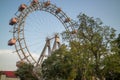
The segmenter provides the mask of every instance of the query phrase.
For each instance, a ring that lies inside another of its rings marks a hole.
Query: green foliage
[[[17,75],[19,76],[21,80],[37,80],[37,79],[33,73],[33,68],[35,67],[31,64],[24,63],[24,65],[23,65],[17,69],[16,74]]]
[[[43,78],[46,80],[73,80],[76,75],[76,69],[74,63],[73,57],[71,53],[67,50],[65,46],[63,46],[65,45],[61,46],[61,48],[57,50],[49,57],[47,57],[49,58],[45,60],[42,65]]]
[[[95,80],[97,79],[104,80],[104,78],[112,80],[117,79],[115,80],[119,80],[120,72],[120,61],[119,57],[120,49],[119,45],[120,43],[120,36],[118,36],[117,40],[115,37],[115,31],[114,29],[109,27],[110,26],[104,26],[103,27],[102,22],[99,18],[95,19],[92,17],[88,17],[88,16],[84,14],[80,14],[78,17],[79,21],[78,22],[78,28],[77,37],[78,37],[76,41],[71,41],[69,42],[69,46],[67,49],[66,46],[61,46],[61,48],[57,50],[49,57],[44,61],[42,66],[43,78],[46,80]],[[66,35],[65,31],[62,35],[65,37],[65,40],[69,41],[69,36],[71,35]],[[65,32],[65,36],[64,34]]]
[[[114,29],[109,27],[110,26],[103,26],[101,20],[100,22],[100,18],[98,22],[98,18],[96,19],[95,19],[92,17],[88,17],[88,16],[84,14],[80,14],[78,17],[80,22],[80,25],[78,29],[78,35],[79,41],[81,44],[79,49],[82,51],[79,53],[83,55],[83,61],[85,57],[85,61],[84,64],[86,68],[85,69],[83,72],[84,73],[86,73],[82,76],[86,76],[87,79],[87,76],[95,76],[95,77],[100,79],[101,80],[104,75],[103,73],[102,75],[102,71],[105,69],[103,68],[104,64],[102,63],[103,59],[107,56],[105,55],[110,55],[110,51],[112,46],[111,47],[111,42],[115,40],[115,31]]]
[[[108,79],[116,80],[120,80],[120,76],[119,78],[120,74],[120,59],[118,54],[114,54],[107,56],[104,60],[104,66],[105,64],[104,69],[104,73],[107,79],[110,80]]]
[[[120,33],[117,38],[113,41],[111,43],[111,53],[113,53],[105,57],[105,60],[104,58],[103,62],[105,66],[104,67],[104,73],[106,77],[107,80],[111,80],[109,79],[116,80],[120,80],[120,76],[119,78],[120,74],[120,46],[119,48],[120,40],[119,42],[120,38]]]
[[[120,34],[119,34],[117,39],[116,40],[119,50],[120,48]]]
[[[115,52],[116,53],[120,56],[120,34],[118,34],[118,36],[115,40],[111,42],[111,52]]]

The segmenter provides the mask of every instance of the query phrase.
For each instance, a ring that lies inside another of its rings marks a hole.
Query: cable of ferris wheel
[[[38,17],[35,17],[35,15],[32,15],[33,17],[28,17],[27,21],[28,20],[26,23],[28,27],[28,25],[30,26],[34,24],[32,22],[34,22],[34,19],[37,19]],[[38,20],[36,20],[36,22],[32,28],[33,30],[37,31],[37,32],[41,30],[40,27],[38,27],[39,25],[41,25],[41,21],[40,20],[38,21]],[[37,26],[35,27],[35,26]],[[34,17],[35,17],[35,18]],[[29,23],[28,23],[29,22]],[[36,28],[36,29],[35,29]]]
[[[35,13],[32,14],[35,15],[36,18],[34,19],[38,19],[37,18],[40,20],[37,20],[37,22],[40,26],[41,24],[41,20],[39,19],[38,16],[40,16]],[[38,28],[41,28],[37,26],[37,29],[41,30]],[[33,0],[28,0],[31,1]],[[42,1],[44,2],[45,0]],[[51,0],[46,0],[49,1]]]

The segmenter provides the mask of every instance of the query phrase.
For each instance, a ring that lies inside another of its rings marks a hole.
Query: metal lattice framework
[[[54,44],[55,43],[53,46],[55,47],[52,49],[50,48],[48,44],[49,44],[49,40],[51,39],[46,40],[46,43],[44,48],[37,62],[36,60],[35,60],[32,55],[30,51],[27,46],[24,34],[24,30],[25,24],[26,19],[29,14],[35,11],[44,11],[49,13],[55,16],[63,25],[65,29],[65,31],[69,33],[75,30],[74,24],[74,20],[73,22],[61,9],[59,13],[55,12],[59,9],[57,6],[50,3],[49,5],[46,5],[46,2],[39,2],[31,4],[18,14],[16,14],[16,17],[18,21],[17,22],[14,26],[13,31],[13,38],[16,38],[15,48],[18,55],[21,61],[26,61],[37,66],[37,65],[42,63],[43,59],[43,57],[45,57],[44,53],[46,48],[48,47],[49,51],[50,52],[55,49],[56,43],[57,45],[56,38],[55,40]]]

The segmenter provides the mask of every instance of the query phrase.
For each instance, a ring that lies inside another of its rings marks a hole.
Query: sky
[[[71,19],[76,20],[77,20],[77,15],[79,15],[79,13],[84,13],[90,17],[99,18],[103,21],[103,25],[107,25],[112,27],[117,30],[116,32],[117,34],[120,33],[120,0],[50,0],[52,4],[56,5],[56,6],[61,8]],[[19,59],[16,53],[13,53],[15,50],[14,46],[11,47],[7,45],[8,40],[11,38],[12,38],[12,33],[9,32],[13,27],[9,25],[9,20],[16,15],[13,15],[16,13],[20,4],[24,3],[28,5],[30,4],[29,0],[9,0],[11,1],[5,0],[0,0],[0,70],[16,70],[15,64]],[[37,11],[37,12],[32,13],[27,17],[26,22],[26,26],[28,27],[25,27],[26,33],[25,31],[26,41],[28,44],[31,43],[30,45],[36,42],[36,43],[40,41],[40,45],[37,46],[37,47],[31,47],[29,48],[35,57],[39,57],[38,56],[41,51],[37,52],[38,47],[43,47],[45,43],[45,38],[54,34],[54,33],[63,31],[64,29],[63,25],[57,20],[57,18],[50,14],[46,12],[41,11]],[[38,0],[41,1],[47,1],[45,0]],[[37,48],[36,49],[32,50],[33,48]],[[29,45],[27,46],[29,47]],[[37,20],[39,21],[36,21]],[[35,35],[37,36],[34,36]],[[42,48],[41,49],[42,51]]]

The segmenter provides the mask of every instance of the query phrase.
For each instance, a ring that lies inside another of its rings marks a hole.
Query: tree
[[[115,60],[114,55],[111,54],[114,53],[118,53],[118,50],[120,49],[116,49],[117,45],[115,41],[116,40],[115,35],[115,31],[114,29],[109,27],[110,26],[103,26],[102,22],[99,18],[95,19],[92,17],[88,17],[87,15],[83,14],[79,14],[78,17],[79,21],[78,22],[78,30],[76,36],[77,36],[77,40],[69,42],[69,46],[68,48],[64,47],[62,47],[56,51],[49,57],[44,61],[42,66],[43,76],[45,79],[46,80],[95,80],[99,79],[100,80],[104,80],[105,77],[106,79],[109,72],[108,70],[111,70],[112,68],[110,68],[108,64],[109,58],[112,59],[110,64],[111,66],[114,61],[118,63],[114,65],[114,67],[118,67],[113,69],[118,70],[118,74],[120,70],[119,71],[118,66],[120,65],[116,65],[120,62],[116,61],[119,60],[119,58],[116,59],[118,60]],[[69,41],[70,34],[69,34],[66,32],[62,33],[66,35],[63,35],[63,37],[66,41],[68,39]],[[115,74],[116,75],[116,71]]]
[[[88,16],[84,14],[80,14],[78,17],[79,21],[78,36],[79,42],[80,42],[80,46],[79,50],[81,51],[78,53],[84,57],[81,57],[81,58],[84,62],[81,64],[85,66],[84,69],[85,70],[81,73],[83,73],[83,77],[87,78],[89,76],[94,76],[95,78],[99,78],[101,80],[104,75],[103,76],[102,71],[104,69],[102,69],[104,65],[103,66],[102,61],[106,55],[110,54],[110,46],[111,42],[115,39],[115,31],[114,29],[109,27],[110,26],[103,26],[101,20],[97,18],[97,19],[92,18],[94,17],[88,17]]]
[[[113,54],[111,54],[106,57],[105,57],[104,61],[103,61],[105,65],[104,68],[105,76],[107,80],[120,80],[120,76],[119,78],[120,74],[120,33],[117,38],[113,41],[110,43],[112,44],[111,47],[111,53]]]
[[[77,71],[76,66],[74,63],[73,56],[68,50],[65,45],[63,45],[60,47],[61,48],[52,53],[52,55],[45,60],[42,65],[43,78],[46,80],[74,80],[74,79],[76,76],[77,75],[76,72]]]
[[[112,45],[111,49],[111,52],[118,53],[116,54],[120,55],[120,34],[118,34],[118,36],[115,40],[111,42],[111,47]]]
[[[120,59],[118,55],[119,54],[113,54],[108,56],[107,56],[104,61],[105,66],[104,67],[104,72],[106,79],[107,80],[120,80],[120,76],[119,78],[120,74]]]
[[[16,74],[17,75],[19,76],[21,80],[38,80],[36,76],[33,74],[33,70],[34,66],[31,64],[25,63],[17,69]]]
[[[120,49],[120,34],[118,34],[118,36],[116,40],[118,48]]]

